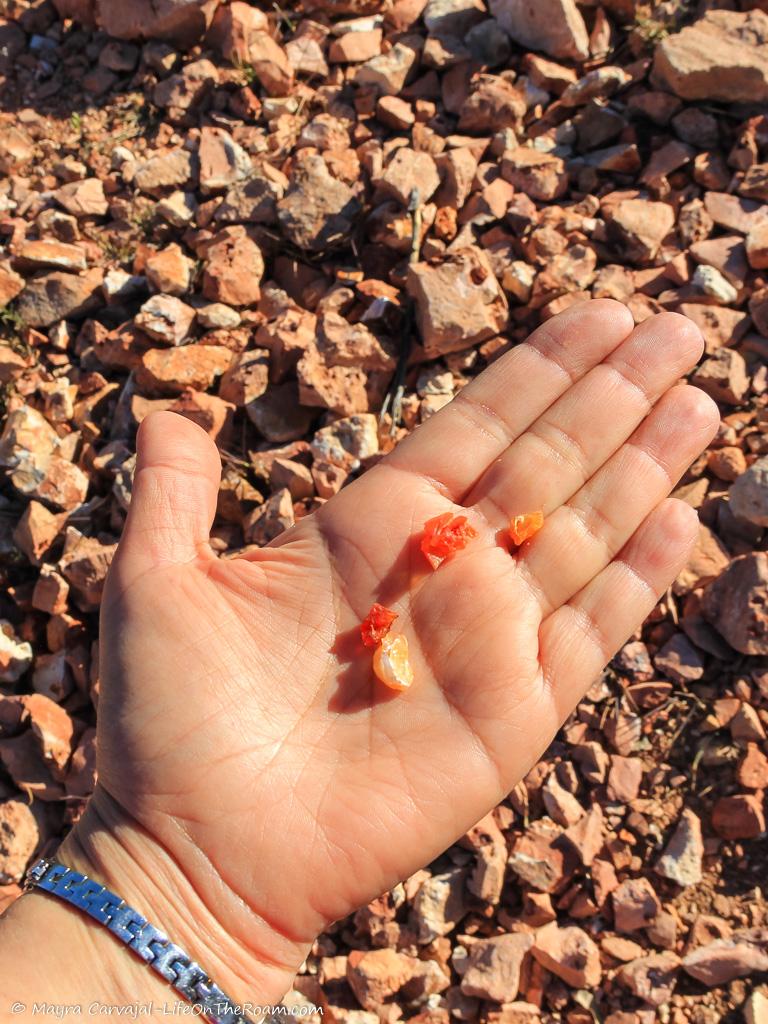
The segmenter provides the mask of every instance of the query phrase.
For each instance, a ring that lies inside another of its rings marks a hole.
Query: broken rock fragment
[[[467,969],[462,976],[461,990],[464,994],[503,1003],[511,1002],[517,997],[520,981],[520,973],[524,957],[533,944],[533,937],[529,934],[506,934],[487,939],[481,939],[470,947]]]
[[[298,162],[285,195],[277,204],[278,219],[281,229],[288,239],[301,249],[317,252],[321,252],[346,241],[362,208],[361,204],[352,188],[331,176],[324,159],[320,156],[309,156]]]
[[[490,12],[504,30],[517,42],[526,48],[545,52],[551,56],[579,60],[585,60],[589,54],[589,38],[583,18],[574,0],[541,0],[535,4],[521,0],[490,0]]]
[[[173,346],[181,345],[187,338],[195,318],[195,310],[174,296],[161,294],[153,296],[144,303],[134,319],[134,324],[154,341]]]
[[[567,189],[568,177],[563,160],[553,154],[526,147],[519,147],[505,152],[501,164],[501,173],[503,178],[514,186],[516,190],[534,199],[545,201],[555,200],[563,196]]]
[[[101,286],[104,270],[95,267],[80,274],[58,271],[36,276],[28,280],[26,285],[18,300],[18,312],[25,324],[31,327],[48,328],[61,319],[78,319],[97,309],[101,303]]]
[[[702,863],[704,851],[700,818],[689,808],[685,808],[675,829],[655,869],[657,873],[683,886],[696,885],[702,880]]]
[[[221,230],[207,247],[202,286],[202,295],[214,302],[221,302],[235,307],[252,305],[259,301],[261,292],[260,283],[264,273],[264,262],[261,250],[243,225],[234,225]]]
[[[474,246],[468,246],[429,261],[413,264],[409,267],[406,288],[416,303],[416,318],[423,345],[430,358],[465,349],[503,331],[508,324],[508,304],[484,251]]]
[[[756,8],[745,13],[721,10],[709,11],[699,20],[662,40],[655,50],[652,79],[687,100],[759,103],[768,100],[768,14]]]
[[[624,199],[606,211],[609,236],[629,261],[641,265],[650,262],[656,255],[663,240],[674,226],[674,211],[668,204],[639,199]]]
[[[755,552],[735,558],[730,565],[705,591],[702,607],[703,614],[735,650],[745,654],[768,654],[768,609],[766,605],[766,595],[768,591],[768,555],[764,552]]]
[[[599,948],[584,930],[576,926],[562,927],[554,921],[537,930],[531,951],[533,956],[541,965],[574,988],[594,988],[599,984],[602,973]]]

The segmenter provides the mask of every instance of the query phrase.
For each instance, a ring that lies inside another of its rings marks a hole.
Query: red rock
[[[721,348],[699,366],[692,378],[692,382],[705,391],[715,400],[724,404],[739,405],[749,391],[750,381],[747,373],[745,360],[741,354],[729,348]]]
[[[104,271],[100,268],[93,268],[81,274],[57,271],[30,278],[18,299],[18,313],[28,327],[46,328],[63,319],[80,319],[101,305],[100,288]]]
[[[758,164],[754,164],[747,169],[741,182],[738,187],[738,190],[741,195],[765,202],[768,201],[768,163],[762,163]],[[768,21],[768,14],[765,19]]]
[[[419,202],[424,203],[433,195],[440,183],[440,178],[433,158],[427,152],[417,152],[407,147],[398,147],[381,176],[375,179],[376,188],[384,195],[395,199],[407,207],[413,188],[419,187]]]
[[[284,488],[272,494],[263,505],[259,506],[247,515],[242,523],[246,542],[251,544],[266,545],[294,524],[293,500],[288,489]]]
[[[682,886],[697,885],[702,879],[702,863],[704,852],[700,819],[690,808],[684,808],[678,823],[661,856],[655,867],[656,872]]]
[[[407,79],[418,59],[417,50],[407,42],[412,36],[399,39],[388,52],[372,58],[364,63],[355,73],[354,81],[360,86],[373,86],[381,95],[399,95],[402,91]],[[422,42],[420,36],[417,44],[414,37],[414,46]]]
[[[145,263],[144,271],[151,286],[155,291],[174,296],[184,295],[189,289],[192,281],[193,261],[184,255],[180,247],[175,242],[166,248],[148,256]]]
[[[728,482],[733,482],[747,470],[747,463],[743,451],[735,446],[725,446],[709,453],[707,461],[707,467],[718,479]]]
[[[562,197],[567,189],[568,178],[563,161],[552,154],[522,147],[505,151],[501,165],[502,177],[520,191],[534,199],[549,201]]]
[[[534,940],[530,934],[506,934],[487,939],[481,939],[470,946],[466,969],[462,976],[461,991],[466,995],[503,1003],[511,1002],[516,998],[519,990],[521,968],[526,954],[532,947]]]
[[[179,346],[187,339],[195,317],[195,310],[177,297],[169,295],[155,295],[146,301],[134,319],[134,323],[137,328],[154,341],[173,346]]]
[[[685,99],[753,103],[768,100],[768,60],[765,55],[765,45],[768,41],[768,15],[757,10],[744,13],[725,11],[709,11],[692,25],[663,39],[655,50],[652,80]]]
[[[735,933],[731,937],[718,939],[687,954],[682,961],[683,968],[689,975],[708,987],[724,985],[736,978],[748,976],[753,973],[768,970],[768,930],[760,927]]]
[[[552,819],[559,824],[565,827],[572,825],[585,815],[584,809],[574,795],[567,791],[559,784],[556,773],[552,772],[541,791],[545,808]]]
[[[465,349],[503,331],[508,323],[508,306],[503,293],[493,273],[486,253],[474,246],[468,246],[432,260],[410,264],[405,288],[415,301],[417,326],[427,355],[431,358],[444,354]]]
[[[738,794],[734,796],[720,798],[715,804],[712,811],[712,825],[718,835],[728,839],[753,839],[765,832],[766,826],[762,795],[750,794]]]
[[[207,0],[162,0],[158,3],[151,0],[139,0],[128,6],[106,2],[97,6],[97,17],[99,25],[107,34],[120,39],[167,39],[181,46],[188,46],[197,41],[207,28],[216,5]]]
[[[202,286],[203,295],[210,300],[236,306],[246,306],[258,302],[261,292],[260,283],[264,273],[264,262],[260,248],[241,224],[222,229],[207,247]]]
[[[295,381],[269,388],[266,392],[247,403],[246,413],[262,436],[269,441],[280,443],[303,437],[309,428],[315,411],[298,405],[298,389]]]
[[[750,742],[737,770],[737,782],[746,788],[760,790],[768,788],[768,758],[754,742]]]
[[[676,632],[657,653],[654,658],[654,664],[659,673],[678,685],[686,686],[699,680],[704,674],[704,666],[701,656],[684,634]]]
[[[376,118],[383,124],[395,131],[406,131],[414,125],[415,118],[411,104],[396,96],[383,96],[378,99],[376,106]]]
[[[266,350],[257,348],[243,353],[232,359],[231,363],[221,376],[218,391],[219,397],[239,407],[244,406],[265,393],[268,385],[269,355]]]
[[[31,602],[33,608],[51,615],[66,612],[69,585],[51,566],[43,565],[35,585]]]
[[[665,1005],[670,1001],[676,984],[681,962],[679,957],[673,952],[654,953],[635,959],[621,968],[617,974],[617,980],[636,996],[652,1006],[657,1007]]]
[[[97,177],[84,180],[67,183],[54,192],[54,198],[66,211],[76,217],[102,216],[108,212],[108,204],[104,193],[103,182]]]
[[[304,157],[295,167],[286,195],[277,203],[277,214],[281,229],[288,239],[300,249],[318,252],[337,246],[347,240],[362,206],[353,189],[330,175],[325,160],[319,156]]]
[[[95,787],[96,775],[96,729],[90,728],[84,731],[77,746],[72,755],[65,779],[67,795],[85,797],[90,796]]]
[[[694,303],[680,303],[679,312],[693,320],[702,332],[705,339],[707,353],[711,353],[723,346],[735,344],[743,337],[749,326],[748,314],[738,310]]]
[[[522,122],[527,110],[525,95],[512,84],[499,76],[491,75],[482,75],[472,81],[470,94],[460,108],[458,127],[460,131],[474,133],[495,132],[507,127],[514,127]]]
[[[768,269],[768,217],[764,217],[758,224],[751,228],[746,239],[746,252],[749,265],[755,269]]]
[[[639,758],[622,757],[618,755],[611,755],[611,766],[608,777],[607,793],[609,800],[625,803],[629,803],[637,797],[643,777],[643,765]]]
[[[602,972],[598,947],[585,931],[575,926],[560,927],[556,922],[552,922],[535,932],[533,946],[531,950],[533,956],[541,965],[574,988],[595,988],[600,982]]]
[[[180,394],[188,388],[205,392],[228,368],[232,359],[232,351],[221,346],[187,345],[169,349],[151,349],[142,356],[141,364],[136,373],[136,385],[144,393],[150,395],[167,395]]]
[[[492,15],[509,35],[526,49],[541,50],[552,56],[583,60],[589,55],[589,39],[585,24],[577,6],[573,0],[551,0],[535,5],[526,4],[520,0],[490,0],[490,10]]]
[[[208,59],[201,59],[190,63],[184,64],[178,72],[163,79],[156,84],[152,92],[152,99],[155,105],[166,110],[166,116],[171,120],[181,120],[190,111],[202,104],[218,82],[219,77],[217,67]]]
[[[210,193],[225,189],[247,179],[254,171],[251,159],[247,152],[233,140],[231,135],[222,128],[204,126],[201,130],[198,152],[199,166],[199,181],[201,189],[204,193]]]
[[[314,494],[314,485],[312,475],[308,467],[298,462],[288,459],[276,458],[273,463],[270,475],[270,484],[274,492],[286,488],[289,492],[293,502],[311,498]]]
[[[713,222],[727,231],[734,231],[746,235],[761,224],[768,222],[768,215],[760,203],[724,192],[712,191],[707,191],[704,196],[704,205]]]
[[[600,805],[596,803],[590,807],[589,811],[574,824],[567,828],[564,834],[574,847],[582,863],[586,866],[590,866],[604,845],[603,826],[603,815]]]
[[[702,606],[702,612],[734,649],[745,654],[768,654],[768,616],[765,605],[766,588],[768,584],[768,556],[762,551],[735,558],[730,565],[705,591]]]
[[[618,932],[630,933],[645,927],[653,921],[661,910],[661,905],[651,883],[644,877],[627,879],[612,893],[615,927]]]
[[[93,611],[98,609],[100,602],[107,571],[116,550],[116,544],[104,543],[95,537],[85,537],[71,526],[67,530],[64,552],[58,563],[59,570],[70,585],[80,607],[85,611]]]
[[[25,281],[23,277],[15,272],[8,264],[0,263],[0,306],[6,306],[19,295],[25,285]]]
[[[13,533],[14,541],[32,565],[39,565],[42,558],[52,545],[63,528],[67,517],[66,513],[54,514],[38,501],[31,501],[24,511]]]
[[[413,976],[415,965],[419,962],[392,949],[378,949],[366,952],[354,950],[348,955],[346,977],[351,989],[361,1006],[374,1009],[398,992]]]
[[[188,388],[168,406],[169,410],[192,420],[212,438],[217,445],[226,446],[231,440],[235,407],[217,396],[198,391]]]
[[[184,149],[178,148],[156,153],[138,164],[134,173],[134,183],[138,189],[152,195],[158,195],[168,188],[185,186],[191,181],[195,172],[192,153]]]
[[[639,199],[624,199],[606,210],[609,237],[631,263],[644,264],[654,259],[664,239],[672,229],[674,222],[674,213],[671,206],[665,203],[655,202]]]
[[[29,717],[32,732],[44,761],[51,770],[55,778],[60,778],[66,769],[71,754],[74,734],[74,723],[67,711],[54,701],[40,693],[23,696],[25,711]]]
[[[75,272],[88,269],[85,253],[81,247],[49,239],[33,241],[28,241],[23,244],[13,262],[18,268],[32,271],[42,269],[65,270]]]
[[[731,735],[735,742],[744,743],[753,741],[762,742],[767,737],[758,713],[752,705],[745,702],[741,704],[738,710],[731,720],[730,725]]]
[[[380,54],[383,35],[381,29],[373,29],[366,31],[350,31],[333,40],[328,52],[328,59],[330,63],[362,63]]]
[[[487,903],[497,904],[500,900],[504,882],[508,852],[505,838],[495,821],[493,815],[488,815],[468,832],[463,841],[474,850],[476,859],[474,868],[466,883],[470,893]]]
[[[22,881],[25,871],[47,836],[43,813],[39,803],[20,799],[7,799],[0,801],[0,880],[4,884]]]

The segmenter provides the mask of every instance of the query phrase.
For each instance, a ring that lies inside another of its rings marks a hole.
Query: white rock
[[[713,267],[702,263],[696,268],[692,280],[693,285],[719,302],[725,305],[735,302],[738,297],[738,291],[724,276],[720,271]]]
[[[32,646],[27,642],[20,641],[14,632],[12,625],[6,620],[0,620],[0,683],[15,683],[31,666],[33,659]]]

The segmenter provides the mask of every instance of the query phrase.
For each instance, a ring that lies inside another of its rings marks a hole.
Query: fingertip
[[[657,314],[652,320],[666,336],[673,340],[683,360],[684,368],[686,372],[696,365],[704,353],[704,337],[698,325],[691,318],[679,313],[666,312]]]
[[[658,512],[663,523],[669,540],[687,551],[692,547],[698,537],[699,525],[699,518],[696,509],[681,499],[671,497],[664,500],[658,508]]]
[[[633,316],[626,305],[616,300],[608,298],[598,298],[574,304],[547,322],[549,327],[558,326],[589,325],[598,330],[617,336],[617,343],[627,337],[635,326]]]
[[[172,464],[176,469],[188,470],[209,475],[220,472],[221,462],[218,450],[211,437],[197,424],[187,417],[167,410],[158,410],[148,414],[139,425],[136,438],[137,470],[148,466]]]

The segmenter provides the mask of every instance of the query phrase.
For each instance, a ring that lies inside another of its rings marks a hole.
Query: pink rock
[[[492,938],[479,940],[470,946],[467,967],[462,976],[461,991],[466,995],[506,1003],[515,1000],[519,991],[521,967],[526,954],[532,947],[534,940],[532,935],[523,933],[500,935]]]
[[[415,299],[417,323],[423,344],[429,358],[465,349],[497,334],[504,330],[508,322],[508,305],[484,251],[474,246],[468,246],[428,261],[409,265],[406,284],[407,292]]]
[[[538,930],[534,936],[534,943],[531,951],[533,956],[541,965],[574,988],[595,988],[600,982],[602,971],[598,947],[585,931],[575,926],[560,927],[555,921]]]
[[[613,893],[614,922],[617,932],[631,933],[645,927],[653,921],[661,910],[661,904],[651,883],[644,877],[626,879]]]

